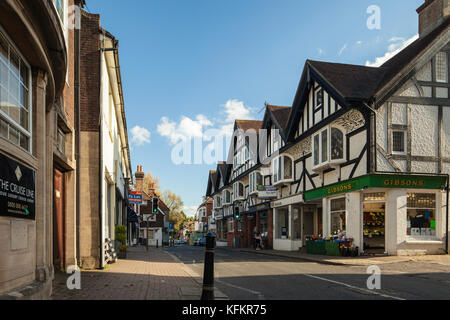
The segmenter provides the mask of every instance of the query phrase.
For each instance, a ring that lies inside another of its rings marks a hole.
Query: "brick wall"
[[[99,42],[100,19],[99,15],[90,14],[82,11],[80,36],[81,40],[80,47],[81,47],[80,68],[80,89],[81,91],[80,106],[81,131],[99,131],[100,99],[100,40]]]
[[[427,0],[425,4],[420,8],[418,9],[419,17],[419,34],[421,34],[425,31],[440,19],[443,15],[443,7],[444,5],[443,0]]]

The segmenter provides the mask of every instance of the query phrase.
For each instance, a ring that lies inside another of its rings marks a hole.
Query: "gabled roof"
[[[379,86],[386,72],[385,68],[368,67],[364,66],[334,63],[316,61],[308,60],[307,62],[313,69],[339,93],[341,97],[347,100],[370,100],[376,90]]]
[[[280,134],[286,142],[286,131],[289,121],[291,113],[292,107],[278,106],[266,104],[266,111],[264,117],[263,124],[263,128],[269,130],[272,122],[280,132]]]
[[[393,84],[400,81],[399,77],[404,79],[404,73],[408,74],[408,67],[412,69],[416,61],[423,53],[428,48],[443,34],[447,31],[450,21],[450,17],[446,17],[435,29],[419,38],[396,55],[379,67],[373,67],[307,60],[302,75],[294,101],[293,108],[298,108],[303,105],[308,95],[312,79],[316,80],[321,85],[343,106],[349,106],[356,102],[365,102],[369,104],[373,102],[380,103],[381,95],[385,96],[397,88]],[[287,126],[288,135],[291,137],[294,132],[294,124],[299,116],[299,110],[293,110]]]
[[[252,129],[256,131],[257,132],[262,128],[263,122],[264,121],[250,120],[236,120],[236,122],[235,127],[236,127],[244,131],[245,132]]]
[[[215,170],[211,170],[209,171],[208,180],[208,184],[206,194],[207,197],[211,196],[212,192],[213,186],[215,186],[216,178],[216,172]]]

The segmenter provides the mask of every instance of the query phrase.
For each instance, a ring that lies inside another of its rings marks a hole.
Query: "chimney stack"
[[[416,10],[419,15],[419,33],[420,37],[424,36],[430,32],[443,22],[446,17],[450,15],[450,0],[425,0],[425,3]]]
[[[149,196],[153,197],[155,194],[155,187],[153,183],[152,182],[149,186],[148,192]]]
[[[135,174],[136,187],[136,191],[140,191],[141,192],[143,191],[143,187],[144,179],[145,175],[143,171],[143,167],[142,166],[138,166],[137,168],[137,172]]]

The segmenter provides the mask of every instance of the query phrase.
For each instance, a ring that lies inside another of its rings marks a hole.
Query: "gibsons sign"
[[[0,154],[0,216],[5,216],[24,219],[35,220],[35,171],[28,168],[9,158],[2,154]]]

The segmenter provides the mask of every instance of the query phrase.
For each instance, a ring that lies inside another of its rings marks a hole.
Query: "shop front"
[[[443,190],[447,185],[448,176],[436,175],[373,174],[364,176],[306,192],[304,197],[308,201],[322,199],[323,207],[323,236],[344,239],[351,239],[353,245],[357,247],[360,254],[417,255],[422,254],[435,254],[444,253],[446,249],[446,229],[448,213],[446,205],[447,192]]]
[[[273,246],[274,250],[289,251],[298,251],[302,246],[302,234],[301,219],[303,203],[303,196],[301,195],[296,196],[274,201],[272,202],[273,214]]]
[[[266,249],[272,248],[272,238],[273,240],[272,228],[269,228],[271,220],[270,217],[269,212],[271,212],[270,207],[270,202],[266,202],[253,206],[249,207],[249,210],[241,215],[242,228],[243,238],[241,244],[242,247],[247,248],[256,248],[255,237],[261,238],[261,248]]]

